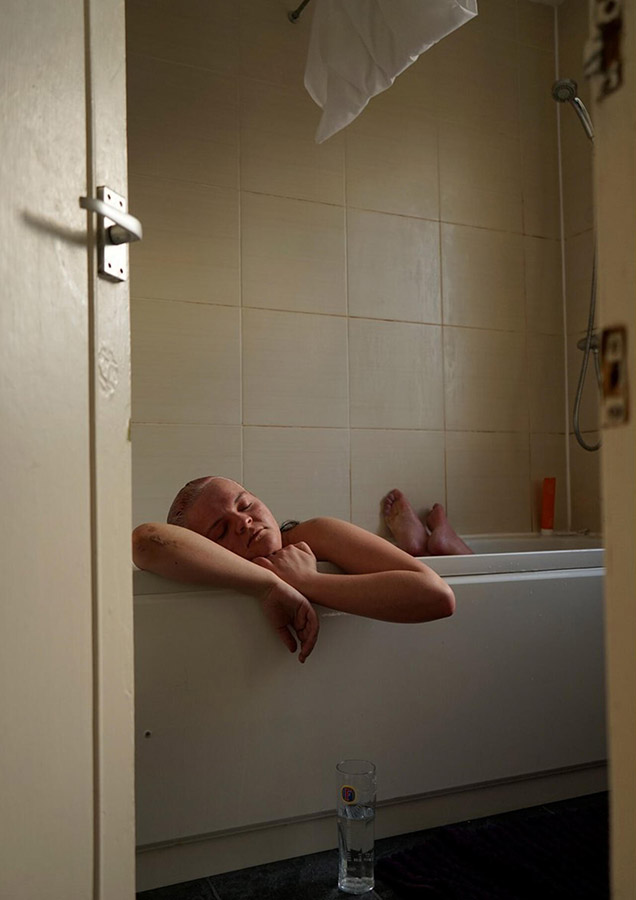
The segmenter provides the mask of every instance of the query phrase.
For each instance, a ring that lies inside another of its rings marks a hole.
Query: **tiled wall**
[[[561,127],[566,273],[567,352],[569,410],[573,410],[583,354],[575,345],[586,333],[590,303],[594,246],[593,217],[592,145],[574,111],[568,104],[561,109]],[[594,531],[601,531],[600,490],[600,453],[583,450],[573,435],[572,417],[570,412],[570,457],[572,496],[572,526],[575,530],[588,528]],[[582,70],[582,47],[587,37],[587,4],[581,0],[566,0],[559,8],[559,76],[574,79],[578,85],[578,92],[587,108],[591,109],[590,89]],[[599,411],[597,383],[593,356],[590,356],[580,415],[580,427],[587,445],[595,445],[599,438]]]
[[[380,531],[379,499],[392,486],[403,488],[420,511],[441,500],[459,531],[466,533],[526,531],[537,529],[537,487],[545,474],[559,478],[557,526],[565,527],[565,415],[556,114],[550,91],[555,69],[553,8],[526,0],[480,0],[480,15],[420,58],[346,130],[318,147],[312,139],[319,114],[302,83],[311,5],[294,27],[286,19],[287,0],[128,0],[130,208],[143,220],[146,238],[132,253],[134,522],[162,518],[175,491],[187,479],[215,472],[241,480],[265,500],[279,518],[332,514]]]

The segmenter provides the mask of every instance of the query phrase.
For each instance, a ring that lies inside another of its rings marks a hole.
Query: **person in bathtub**
[[[412,623],[430,621],[452,615],[456,602],[451,588],[429,567],[392,543],[350,523],[334,518],[320,517],[279,527],[267,506],[236,481],[218,476],[208,476],[188,482],[178,493],[171,506],[166,523],[146,523],[133,531],[133,560],[138,567],[175,580],[233,589],[255,597],[283,643],[294,653],[300,642],[299,660],[302,664],[312,651],[318,636],[318,619],[310,601],[340,611],[391,622]],[[321,573],[316,569],[318,560],[334,563],[344,574]]]

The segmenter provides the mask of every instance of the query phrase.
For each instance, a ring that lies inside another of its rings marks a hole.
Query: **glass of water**
[[[340,761],[336,766],[337,782],[337,816],[339,851],[339,864],[338,887],[341,891],[352,894],[363,894],[374,889],[374,832],[376,785],[376,771],[374,763],[365,760],[353,759]]]

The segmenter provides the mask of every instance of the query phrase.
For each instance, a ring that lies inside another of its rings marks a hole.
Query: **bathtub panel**
[[[138,841],[143,845],[316,815],[333,808],[333,767],[340,757],[372,757],[379,768],[379,801],[416,797],[592,764],[605,758],[603,688],[603,632],[600,569],[563,573],[459,576],[450,578],[459,604],[453,619],[413,626],[395,625],[321,610],[321,635],[313,655],[303,667],[269,632],[255,601],[225,592],[198,591],[141,596],[136,601]]]

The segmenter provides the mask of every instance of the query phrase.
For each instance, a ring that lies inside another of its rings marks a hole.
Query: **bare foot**
[[[459,555],[472,554],[472,550],[468,547],[456,533],[448,521],[443,506],[436,503],[426,518],[426,525],[430,532],[428,539],[428,555]]]
[[[401,491],[394,489],[385,496],[382,501],[382,510],[385,522],[399,547],[413,556],[420,556],[431,552],[427,548],[428,535],[424,526],[418,517],[407,499]]]

